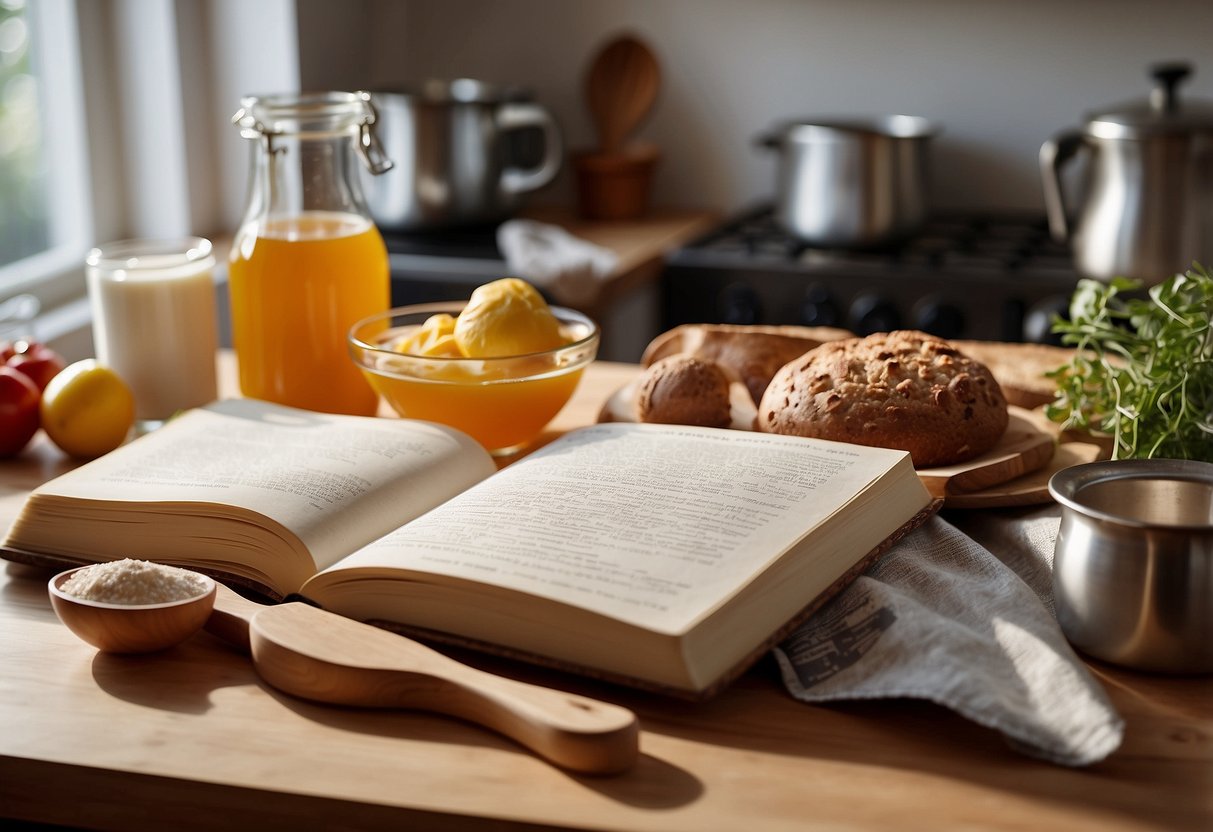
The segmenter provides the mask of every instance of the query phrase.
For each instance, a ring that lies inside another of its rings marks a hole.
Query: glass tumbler
[[[217,397],[217,322],[213,271],[215,262],[209,240],[188,236],[180,239],[119,241],[94,248],[86,259],[86,275],[93,318],[94,349],[99,362],[113,369],[131,388],[135,401],[137,432],[152,429],[179,411],[208,403]]]

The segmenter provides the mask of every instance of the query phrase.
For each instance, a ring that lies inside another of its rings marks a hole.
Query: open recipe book
[[[192,411],[146,436],[43,485],[31,494],[0,548],[7,559],[63,566],[133,557],[198,569],[278,599],[296,593],[332,612],[409,632],[680,695],[707,696],[730,679],[936,507],[904,452],[758,433],[642,424],[603,424],[574,431],[500,471],[485,450],[463,434],[431,423],[312,413],[251,400],[228,400]]]

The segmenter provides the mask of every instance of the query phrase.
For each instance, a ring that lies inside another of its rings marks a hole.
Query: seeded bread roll
[[[645,370],[639,381],[636,400],[636,417],[640,422],[718,427],[728,427],[732,421],[730,405],[728,375],[717,364],[688,355],[675,355],[657,362]]]
[[[916,468],[926,468],[963,462],[983,454],[999,440],[1008,423],[1007,403],[997,382],[986,367],[968,357],[944,340],[918,331],[896,331],[823,344],[777,371],[760,404],[757,425],[763,431],[909,450]]]
[[[646,366],[676,354],[687,354],[719,364],[743,383],[757,404],[771,379],[780,367],[824,342],[854,336],[849,332],[837,328],[820,327],[705,324],[689,324],[677,327],[659,335],[647,347],[640,363]]]

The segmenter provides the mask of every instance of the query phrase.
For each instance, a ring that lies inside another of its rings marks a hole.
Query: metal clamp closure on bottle
[[[380,143],[373,127],[378,119],[378,113],[372,101],[369,93],[365,91],[359,91],[354,94],[364,103],[367,112],[359,123],[359,135],[356,147],[359,157],[373,175],[380,175],[392,169],[395,165],[387,156]]]
[[[369,171],[374,175],[379,175],[392,169],[394,164],[387,156],[374,130],[374,126],[378,119],[378,113],[372,102],[370,93],[362,91],[351,94],[352,103],[361,104],[361,118],[355,123],[358,133],[355,148],[358,156]],[[240,128],[240,134],[243,138],[261,140],[269,153],[275,151],[273,137],[287,135],[296,132],[270,127],[255,114],[256,99],[247,99],[232,117],[231,122]]]

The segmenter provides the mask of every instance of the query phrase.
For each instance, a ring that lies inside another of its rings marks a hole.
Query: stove
[[[1057,343],[1049,331],[1053,315],[1064,313],[1078,277],[1068,247],[1050,239],[1045,217],[1024,213],[940,214],[931,219],[917,236],[896,246],[878,250],[847,251],[812,248],[782,230],[769,206],[758,206],[668,256],[663,281],[663,324],[666,329],[685,323],[782,324],[843,327],[861,335],[901,328],[916,328],[947,338]]]

